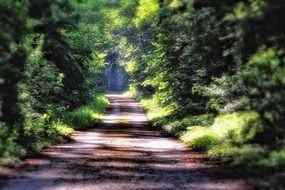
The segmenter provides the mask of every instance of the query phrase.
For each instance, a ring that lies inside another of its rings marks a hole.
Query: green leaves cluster
[[[142,24],[134,26],[140,35],[128,33],[127,37],[136,55],[132,56],[130,63],[130,74],[132,78],[132,89],[136,88],[141,96],[153,95],[159,99],[161,105],[174,107],[175,112],[172,117],[180,119],[190,115],[194,116],[204,114],[216,114],[237,111],[256,111],[260,114],[264,127],[263,137],[256,137],[257,142],[263,143],[262,138],[267,139],[266,143],[273,143],[277,140],[283,138],[284,114],[284,92],[284,42],[284,31],[281,27],[285,14],[281,11],[285,6],[284,2],[277,0],[273,1],[261,0],[239,1],[201,1],[165,0],[163,1],[151,2],[138,5],[137,12],[133,19],[137,21],[142,17],[139,11],[146,7],[153,7],[147,10],[153,10],[159,5],[159,10],[154,12],[156,16],[152,14],[149,20],[141,19]],[[141,34],[146,34],[146,38]]]
[[[284,107],[285,103],[284,62],[285,39],[284,34],[285,3],[281,0],[229,0],[225,1],[207,0],[163,0],[150,2],[140,1],[148,4],[138,4],[137,13],[133,17],[134,22],[126,30],[125,35],[128,41],[129,48],[126,55],[127,69],[131,77],[131,85],[130,92],[139,98],[143,98],[143,103],[146,107],[150,118],[154,126],[160,126],[170,133],[180,138],[195,150],[209,151],[211,155],[235,166],[248,166],[248,168],[277,168],[284,163],[281,158],[284,154],[285,116]],[[160,7],[147,19],[141,19],[140,10],[147,6]],[[184,121],[195,120],[209,116],[202,122],[193,124]],[[137,20],[141,20],[140,25],[136,24]]]
[[[67,121],[63,121],[59,116],[64,116],[68,113],[81,106],[88,103],[94,98],[94,94],[101,92],[103,88],[103,75],[105,71],[105,61],[102,55],[103,50],[101,48],[105,37],[99,41],[101,32],[97,29],[101,27],[97,21],[91,21],[92,8],[96,5],[76,1],[62,0],[45,0],[41,1],[35,0],[20,0],[10,1],[0,0],[0,47],[0,125],[6,135],[0,135],[1,142],[8,141],[3,146],[11,140],[15,145],[24,146],[28,151],[34,147],[41,139],[45,138],[48,145],[55,142],[71,132],[63,132],[71,129]],[[91,116],[84,112],[85,116],[87,117],[86,122],[92,122]],[[34,149],[38,150],[47,145],[45,144]],[[87,113],[90,114],[93,108],[99,105],[93,106]],[[51,119],[47,120],[43,119],[44,115]],[[0,151],[1,154],[6,151]]]

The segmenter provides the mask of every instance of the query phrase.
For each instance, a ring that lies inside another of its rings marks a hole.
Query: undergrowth
[[[178,138],[188,145],[194,151],[207,152],[211,158],[218,159],[224,163],[233,167],[242,168],[253,173],[255,172],[259,174],[274,170],[278,170],[285,167],[285,145],[281,145],[275,148],[253,143],[252,140],[256,134],[262,131],[262,126],[259,114],[253,111],[249,112],[235,112],[223,113],[216,115],[207,114],[195,116],[190,116],[180,119],[176,119],[172,117],[173,109],[166,107],[161,107],[156,99],[152,98],[153,99],[144,99],[141,101],[147,110],[147,114],[151,122],[154,127],[160,127],[170,134]]]
[[[12,165],[22,157],[29,154],[38,152],[54,144],[62,141],[70,136],[74,131],[74,130],[85,129],[92,126],[100,117],[104,112],[109,103],[106,97],[100,95],[94,97],[92,101],[86,105],[80,107],[70,112],[52,112],[44,114],[38,114],[33,116],[27,117],[23,126],[24,132],[22,136],[20,136],[20,126],[9,127],[5,125],[0,123],[0,166],[7,166]]]

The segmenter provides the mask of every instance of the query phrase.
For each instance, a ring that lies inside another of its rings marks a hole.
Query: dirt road
[[[84,190],[133,190],[137,189],[152,190],[156,189],[161,190],[171,189],[180,190],[189,189],[193,190],[200,189],[220,189],[239,190],[246,189],[246,183],[240,179],[229,179],[223,171],[211,161],[207,159],[206,155],[189,152],[187,146],[172,138],[165,136],[162,132],[152,129],[149,125],[143,109],[138,103],[123,95],[108,95],[111,102],[111,106],[106,114],[102,119],[101,125],[91,130],[82,132],[76,132],[72,137],[73,141],[68,143],[56,145],[44,151],[39,155],[25,161],[26,166],[11,172],[10,177],[2,181],[3,185],[0,189],[7,190],[71,190],[75,189]]]

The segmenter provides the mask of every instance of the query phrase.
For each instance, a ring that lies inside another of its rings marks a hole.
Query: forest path
[[[108,95],[111,105],[98,127],[87,131],[77,132],[72,136],[72,142],[56,145],[44,151],[39,155],[24,161],[26,165],[13,171],[4,181],[2,180],[3,185],[0,189],[7,190],[87,190],[132,190],[139,189],[152,190],[156,189],[161,190],[171,189],[180,190],[189,189],[193,190],[198,189],[227,189],[231,190],[238,189],[246,189],[246,183],[240,179],[229,179],[224,171],[214,163],[208,160],[206,154],[191,153],[186,145],[172,138],[168,137],[161,132],[150,127],[147,118],[141,105],[127,96],[111,94]]]

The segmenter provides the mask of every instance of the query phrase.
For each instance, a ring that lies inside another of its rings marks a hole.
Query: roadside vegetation
[[[0,166],[11,166],[20,159],[24,156],[32,154],[37,153],[43,149],[55,144],[63,141],[69,139],[70,135],[75,131],[73,130],[79,130],[91,128],[100,118],[108,105],[108,101],[106,97],[102,95],[96,95],[92,101],[85,105],[79,107],[72,111],[62,111],[53,112],[42,114],[35,115],[34,117],[30,117],[26,119],[23,125],[23,137],[20,136],[20,130],[18,126],[14,126],[13,129],[10,129],[6,126],[1,126],[0,131]]]
[[[277,0],[270,1],[266,0],[226,1],[173,0],[153,1],[141,0],[134,16],[134,21],[132,25],[138,32],[129,37],[130,51],[132,55],[126,68],[131,77],[131,84],[129,92],[132,96],[138,98],[146,108],[150,119],[153,126],[162,128],[189,145],[193,151],[200,151],[207,152],[212,158],[221,160],[225,164],[241,170],[244,175],[260,177],[259,183],[265,188],[277,188],[283,186],[285,161],[284,127],[285,123],[285,82],[284,29],[280,26],[284,25],[285,5],[283,1]],[[140,13],[146,8],[148,12]]]
[[[50,0],[44,1],[32,0],[0,1],[0,55],[1,61],[0,70],[1,142],[6,143],[0,150],[7,155],[22,155],[30,151],[38,150],[71,133],[74,128],[89,126],[101,114],[107,102],[95,94],[102,92],[104,74],[106,70],[106,57],[116,54],[120,66],[124,66],[130,77],[129,93],[142,102],[154,127],[160,127],[185,142],[195,151],[208,152],[210,157],[221,160],[225,164],[245,170],[248,175],[254,175],[267,180],[260,180],[265,187],[282,187],[284,179],[285,159],[285,46],[285,2],[281,0],[123,0],[88,0],[84,1],[66,0]],[[97,103],[88,104],[97,98]],[[42,139],[50,139],[46,144]]]
[[[108,45],[101,36],[94,35],[102,24],[92,21],[93,15],[87,4],[80,4],[76,1],[61,1],[53,0],[47,1],[29,0],[0,1],[0,114],[0,167],[4,165],[12,165],[24,156],[38,152],[43,149],[68,138],[74,130],[89,128],[101,117],[109,103],[103,95],[104,91],[102,82],[106,67],[104,50],[98,47],[103,45]]]

